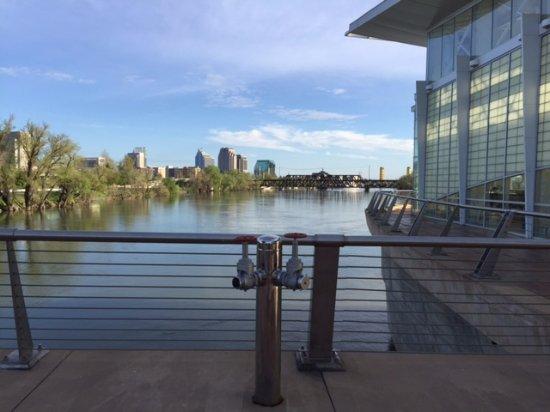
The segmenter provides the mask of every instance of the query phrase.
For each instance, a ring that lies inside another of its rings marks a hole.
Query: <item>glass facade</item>
[[[542,38],[541,47],[541,73],[539,103],[539,121],[537,155],[537,164],[536,191],[535,207],[537,211],[550,214],[550,35],[547,35]],[[550,222],[546,219],[537,219],[535,223],[535,231],[538,236],[550,237]],[[550,13],[550,0],[547,3],[547,9],[549,15]]]
[[[507,41],[522,34],[522,13],[534,12],[533,7],[540,7],[541,19],[550,18],[550,0],[482,0],[473,2],[471,6],[446,20],[429,33],[427,80],[447,84],[429,92],[426,125],[424,193],[425,198],[458,201],[457,195],[459,186],[457,103],[457,87],[452,75],[455,70],[457,54],[469,55],[471,59],[483,55],[482,66],[470,70],[470,80],[466,183],[466,203],[487,207],[525,210],[525,154],[522,46]],[[535,193],[535,210],[550,214],[550,33],[541,37],[541,62]],[[467,221],[472,224],[495,227],[501,216],[494,212],[468,211]],[[535,218],[534,235],[550,237],[550,219]],[[487,63],[487,53],[506,44],[506,48],[500,55]],[[521,217],[514,223],[515,229],[522,230],[527,226]]]
[[[523,171],[524,160],[523,113],[522,87],[521,80],[522,69],[521,58],[521,50],[516,50],[473,72],[471,78],[469,143],[468,148],[468,187],[514,175]]]
[[[455,82],[433,91],[428,95],[428,112],[426,138],[426,154],[425,197],[430,198],[441,198],[458,191],[458,144],[457,121],[457,99]]]
[[[543,17],[550,15],[550,0],[542,0],[539,4],[538,0],[483,0],[476,3],[470,8],[451,19],[446,21],[429,33],[428,48],[428,65],[427,76],[428,80],[434,81],[453,72],[456,54],[461,53],[475,57],[483,55],[521,33],[521,15],[534,1],[537,7],[541,7]]]

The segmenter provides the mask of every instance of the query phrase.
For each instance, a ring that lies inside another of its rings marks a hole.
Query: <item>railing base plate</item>
[[[325,358],[321,359],[317,358],[311,358],[308,352],[304,350],[298,350],[296,353],[296,363],[298,371],[345,371],[345,366],[343,361],[337,351],[332,351],[330,358]]]
[[[33,350],[33,354],[29,362],[21,362],[19,358],[19,351],[17,350],[12,351],[10,354],[6,355],[0,363],[0,370],[29,370],[50,351],[40,348]]]

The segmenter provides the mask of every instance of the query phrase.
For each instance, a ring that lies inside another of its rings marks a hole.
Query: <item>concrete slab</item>
[[[160,410],[164,411],[181,410],[217,411],[226,410],[266,410],[251,403],[253,387],[254,357],[253,352],[183,351],[74,351],[17,409],[23,411],[48,410],[62,411],[87,410],[102,411],[125,410]],[[273,410],[289,411],[298,410],[330,411],[332,407],[320,373],[302,374],[296,370],[292,353],[283,353],[282,377],[284,402]]]
[[[546,411],[550,409],[550,393],[547,386],[550,381],[550,356],[517,356],[451,355],[345,353],[343,357],[348,370],[343,373],[325,373],[324,377],[336,410],[343,411],[389,410],[394,411],[463,411],[468,410],[499,411]]]
[[[26,371],[22,370],[16,371],[12,371],[0,370],[0,386],[1,390],[0,403],[0,411],[5,411],[12,410],[47,377],[68,355],[70,351],[55,351],[49,353],[36,364],[31,371]],[[11,351],[0,351],[0,359],[10,352]]]

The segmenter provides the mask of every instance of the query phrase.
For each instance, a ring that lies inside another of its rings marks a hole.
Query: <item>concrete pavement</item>
[[[30,371],[0,371],[0,410],[37,411],[182,411],[245,411],[266,409],[252,404],[250,399],[253,390],[254,352],[196,351],[83,351],[52,351]],[[541,411],[550,409],[550,357],[542,356],[432,355],[384,353],[343,353],[348,371],[327,373],[301,373],[296,370],[292,353],[284,352],[282,378],[284,402],[273,410],[297,411],[434,410],[448,411],[477,410]]]

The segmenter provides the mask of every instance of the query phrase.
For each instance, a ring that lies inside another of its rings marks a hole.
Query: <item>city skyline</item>
[[[308,1],[300,3],[281,1],[276,5],[254,2],[201,3],[168,1],[160,5],[122,1],[114,3],[101,0],[74,2],[55,0],[53,6],[34,1],[25,2],[5,1],[0,6],[5,22],[0,29],[2,36],[11,40],[0,45],[3,59],[0,65],[0,115],[5,118],[14,113],[19,128],[29,119],[50,124],[55,132],[66,133],[80,145],[82,156],[93,156],[105,150],[114,158],[122,157],[135,144],[147,146],[152,164],[192,164],[197,146],[215,156],[220,145],[233,147],[240,153],[247,153],[251,165],[258,159],[273,158],[282,174],[326,170],[335,173],[372,173],[380,166],[385,166],[388,177],[398,177],[412,161],[413,135],[411,107],[415,79],[422,77],[425,69],[425,49],[418,47],[346,38],[344,34],[350,21],[377,1],[349,0],[342,4]],[[399,67],[391,62],[399,58],[408,59],[408,67]],[[275,31],[264,31],[266,24],[280,27]],[[16,23],[22,19],[27,22],[25,31]],[[223,22],[220,27],[213,27],[211,21]]]

